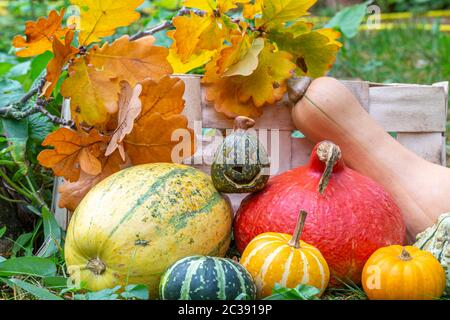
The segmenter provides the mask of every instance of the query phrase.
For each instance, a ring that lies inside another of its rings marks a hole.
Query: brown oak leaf
[[[56,10],[52,10],[47,18],[40,18],[36,21],[28,21],[25,25],[25,38],[19,35],[14,37],[13,42],[13,47],[18,48],[22,49],[18,51],[15,54],[20,57],[29,57],[41,54],[47,51],[51,51],[54,38],[55,39],[61,39],[65,36],[68,29],[66,28],[62,28],[62,22],[64,15],[64,9],[62,9],[59,15]]]
[[[100,158],[102,170],[98,175],[92,175],[82,172],[78,181],[74,182],[66,182],[59,187],[60,196],[59,207],[66,208],[71,211],[74,211],[80,202],[89,191],[94,186],[104,179],[116,172],[117,172],[126,166],[123,162],[120,155],[117,151],[106,157],[104,156]]]
[[[42,94],[48,99],[52,93],[60,77],[63,68],[68,61],[75,57],[79,50],[71,45],[74,35],[73,31],[70,30],[65,34],[64,45],[60,40],[56,38],[53,39],[53,45],[52,45],[54,56],[47,65],[47,69],[46,82],[42,91]]]
[[[70,181],[75,181],[79,179],[81,171],[91,175],[98,175],[102,170],[102,166],[99,158],[104,152],[108,141],[107,137],[103,136],[95,129],[90,130],[89,133],[79,130],[77,131],[62,127],[47,136],[41,145],[46,146],[53,146],[55,149],[48,149],[43,151],[39,154],[37,159],[42,166],[52,169],[56,176],[61,176]]]
[[[147,78],[157,81],[163,77],[172,73],[172,68],[167,59],[169,52],[167,48],[155,46],[153,45],[155,38],[151,36],[144,37],[135,41],[131,41],[128,36],[123,36],[110,44],[106,42],[102,47],[94,46],[89,53],[89,60],[92,65],[99,69],[106,70],[114,75],[120,80],[126,80],[133,86]]]

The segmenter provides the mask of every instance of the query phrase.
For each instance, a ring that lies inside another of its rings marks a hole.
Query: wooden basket
[[[448,82],[442,82],[431,85],[391,84],[387,85],[360,81],[342,81],[345,86],[351,90],[368,113],[388,132],[392,133],[400,143],[428,161],[442,165],[446,165],[446,149],[445,136],[447,116],[448,92]],[[277,174],[306,163],[309,158],[313,144],[305,138],[298,138],[293,135],[295,128],[291,119],[289,102],[285,99],[275,105],[264,107],[264,113],[257,121],[255,128],[257,132],[267,132],[267,139],[260,140],[266,147],[271,158],[271,162],[278,162],[278,168],[270,174]],[[186,84],[185,97],[186,105],[183,113],[188,117],[190,127],[195,129],[197,136],[197,153],[191,159],[186,159],[184,163],[194,166],[209,174],[210,168],[209,164],[215,150],[215,144],[202,136],[202,128],[210,128],[224,131],[233,129],[233,121],[216,112],[213,105],[207,102],[201,84],[201,77],[193,75],[178,75]],[[58,177],[55,181],[55,189],[52,206],[57,220],[64,229],[67,225],[69,216],[67,210],[58,208],[59,195],[56,189],[64,181]],[[237,209],[244,195],[230,195],[234,210]],[[275,138],[280,140],[279,150],[273,150],[270,140]],[[68,118],[68,103],[64,105],[64,116]]]

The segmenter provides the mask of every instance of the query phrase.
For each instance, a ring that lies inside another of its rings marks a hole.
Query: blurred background
[[[402,82],[427,84],[450,79],[450,0],[392,0],[370,1],[346,0],[319,0],[313,8],[313,14],[310,18],[318,27],[326,25],[342,29],[344,46],[330,75],[342,78],[356,78],[378,82]],[[20,65],[21,61],[12,56],[11,41],[14,35],[22,33],[24,22],[47,14],[49,10],[54,8],[69,7],[69,0],[0,0],[0,77],[10,73],[7,78],[19,78],[30,71],[30,62]],[[171,17],[181,4],[182,0],[146,0],[140,9],[144,17],[139,22],[122,30],[118,34],[130,33],[156,24],[160,21]],[[163,34],[157,34],[159,44],[169,46],[171,41]]]

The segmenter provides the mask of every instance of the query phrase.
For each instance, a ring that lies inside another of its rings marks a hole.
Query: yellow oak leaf
[[[78,180],[74,182],[66,182],[57,189],[60,193],[59,207],[68,209],[73,212],[84,197],[94,186],[104,179],[127,166],[127,164],[123,162],[118,150],[108,157],[104,156],[100,157],[102,169],[99,174],[93,175],[88,174],[82,171]]]
[[[25,33],[26,39],[22,36],[15,36],[13,40],[13,46],[16,48],[22,48],[18,51],[15,54],[20,57],[29,57],[38,55],[48,51],[52,51],[53,39],[63,39],[68,29],[62,27],[62,22],[64,15],[64,10],[61,10],[60,15],[56,10],[52,10],[47,18],[39,18],[36,22],[32,21],[25,22]]]
[[[125,1],[109,0],[71,0],[71,4],[78,6],[80,9],[80,27],[79,42],[81,46],[86,46],[94,42],[99,42],[101,38],[113,35],[118,27],[124,27],[129,25],[140,18],[140,14],[134,10],[141,5],[145,0],[129,0]]]
[[[254,0],[254,2],[245,4],[243,8],[243,14],[244,18],[249,19],[254,19],[256,15],[261,14],[262,12],[262,8],[263,0]]]
[[[275,41],[280,49],[292,52],[295,56],[296,61],[299,68],[297,72],[301,75],[306,75],[314,78],[322,76],[330,69],[335,61],[337,54],[342,44],[336,40],[340,35],[340,33],[331,29],[327,29],[313,30],[309,32],[301,33],[297,36],[294,35],[289,29],[282,29],[281,31],[273,30],[270,38]]]
[[[193,8],[199,9],[206,12],[206,13],[210,14],[217,10],[221,14],[225,13],[233,9],[237,8],[237,4],[241,3],[242,4],[247,3],[251,0],[185,0],[183,3],[184,7]]]
[[[248,36],[242,37],[233,37],[232,40],[233,45],[221,51],[221,57],[218,62],[219,70],[218,68],[218,73],[225,77],[236,76],[236,75],[247,76],[251,75],[258,66],[258,57],[264,47],[264,38],[257,38],[252,41],[252,43]]]
[[[203,80],[206,86],[206,97],[208,101],[213,101],[217,111],[223,113],[229,117],[235,117],[241,115],[255,117],[261,114],[260,108],[267,103],[272,104],[282,98],[286,90],[286,81],[291,75],[296,66],[292,61],[292,55],[284,51],[276,50],[275,46],[266,41],[263,49],[259,55],[258,67],[248,76],[239,76],[221,77],[217,72],[217,65],[212,61],[207,65],[205,76]]]
[[[180,56],[176,53],[176,49],[170,48],[169,53],[167,60],[171,64],[174,73],[185,74],[192,70],[202,66],[209,62],[216,53],[216,51],[203,51],[198,54],[194,54],[189,57],[187,62],[185,63],[182,62]]]
[[[93,66],[87,64],[86,58],[78,58],[69,69],[69,77],[63,83],[61,87],[61,94],[66,98],[70,98],[71,111],[72,117],[77,123],[83,123],[91,125],[103,124],[107,122],[109,115],[117,112],[117,101],[119,90],[120,90],[118,80],[104,70],[100,71],[96,70]]]
[[[188,16],[181,16],[173,18],[173,24],[175,28],[175,32],[169,34],[174,40],[172,47],[176,52],[182,63],[187,63],[193,54],[198,54],[199,52],[200,37],[205,30],[211,27],[212,20],[207,16],[199,16],[193,13]]]
[[[135,41],[131,41],[128,36],[123,36],[111,43],[106,43],[101,47],[95,46],[90,50],[88,55],[90,63],[97,68],[108,72],[115,75],[119,80],[126,80],[133,86],[147,78],[158,81],[161,78],[172,73],[172,68],[167,59],[169,52],[167,48],[152,45],[156,39],[151,36],[144,37]]]
[[[145,116],[141,117],[139,121],[135,124],[133,131],[125,137],[124,142],[126,151],[134,165],[156,162],[174,162],[172,151],[174,147],[180,143],[180,141],[172,141],[172,135],[175,130],[182,129],[189,135],[189,141],[186,141],[190,147],[187,154],[183,154],[183,158],[191,156],[194,152],[194,140],[195,138],[193,130],[188,128],[188,121],[185,116],[177,114],[165,117],[158,113],[149,113]]]
[[[125,152],[122,143],[124,137],[132,131],[135,119],[140,115],[142,106],[140,96],[142,89],[142,84],[137,84],[133,89],[129,83],[125,81],[121,81],[120,84],[121,89],[118,102],[118,125],[112,136],[104,156],[110,156],[117,148],[123,160],[125,161]]]
[[[262,19],[257,19],[256,23],[257,27],[261,27],[267,30],[278,26],[283,25],[287,22],[298,20],[301,16],[309,15],[308,11],[318,0],[264,0],[262,8]]]
[[[42,166],[52,169],[56,176],[61,176],[70,181],[75,181],[79,179],[81,171],[91,175],[98,175],[102,170],[101,162],[98,158],[102,155],[106,147],[107,137],[102,136],[96,129],[92,129],[87,133],[81,130],[76,131],[62,127],[47,136],[41,145],[46,146],[53,146],[55,149],[48,149],[43,151],[38,155],[37,159]]]
[[[48,99],[52,93],[60,77],[63,68],[68,61],[75,57],[79,50],[71,45],[74,35],[73,31],[69,30],[65,35],[64,44],[60,42],[60,40],[56,38],[53,39],[53,49],[54,57],[50,61],[47,66],[46,82],[42,91],[42,94]]]

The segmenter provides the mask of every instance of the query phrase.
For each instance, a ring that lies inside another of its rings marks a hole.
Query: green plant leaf
[[[49,118],[40,113],[36,113],[28,116],[28,124],[29,138],[34,142],[39,145],[40,145],[47,135],[51,133],[54,130],[55,126],[49,119]]]
[[[2,238],[6,232],[7,228],[6,226],[2,226],[4,227],[0,228],[0,238]]]
[[[62,300],[64,299],[52,293],[48,290],[18,279],[0,279],[4,282],[10,286],[10,287],[15,286],[19,287],[24,290],[36,297],[42,300]]]
[[[46,52],[34,58],[31,63],[30,70],[30,75],[31,79],[35,79],[40,76],[43,71],[46,67],[49,62],[53,57],[53,55],[50,51],[46,51]]]
[[[276,283],[274,287],[271,295],[263,299],[266,300],[318,300],[317,296],[320,292],[320,290],[312,286],[307,285],[303,284],[300,285],[295,288],[287,288],[283,287]]]
[[[47,208],[43,207],[41,213],[43,221],[44,231],[44,241],[42,245],[37,254],[37,256],[42,257],[49,257],[58,252],[61,245],[61,229],[58,224],[54,216]]]
[[[69,279],[61,276],[53,276],[51,277],[47,277],[43,279],[43,283],[45,287],[52,289],[63,289],[67,288],[68,280]]]
[[[143,285],[129,285],[125,287],[125,291],[121,293],[121,296],[125,299],[129,299],[148,300],[149,298],[149,294],[147,286]]]
[[[22,275],[27,276],[43,277],[54,276],[56,273],[56,266],[54,262],[48,259],[37,257],[32,256],[30,257],[25,257],[13,258],[0,262],[0,276],[5,277]]]
[[[93,292],[89,292],[85,294],[78,294],[73,297],[77,300],[116,300],[119,298],[119,294],[117,294],[118,290],[122,287],[121,286],[117,286],[111,289],[105,289],[98,291]]]
[[[11,119],[2,119],[3,132],[7,139],[8,144],[10,148],[9,152],[10,152],[12,158],[17,164],[23,168],[25,168],[25,157],[28,138],[28,119],[17,120]]]
[[[0,79],[0,108],[3,107],[7,106],[10,104],[18,101],[24,93],[22,85],[17,81],[9,79]]]
[[[345,8],[340,11],[326,24],[325,28],[334,28],[338,29],[348,38],[352,38],[357,35],[360,26],[367,12],[367,6],[373,1],[367,1],[364,3],[351,6]]]
[[[16,256],[21,250],[25,250],[25,255],[31,255],[33,249],[31,241],[33,237],[33,233],[24,233],[19,236],[14,242],[14,244],[11,253],[12,251],[12,256]]]

